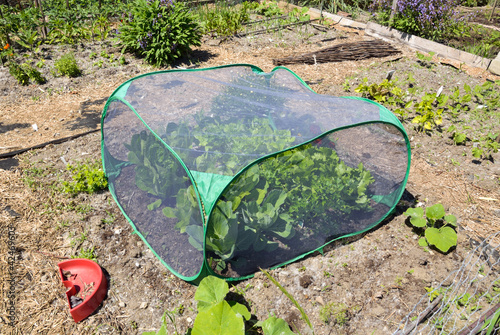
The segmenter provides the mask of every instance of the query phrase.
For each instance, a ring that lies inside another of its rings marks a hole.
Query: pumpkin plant
[[[420,238],[418,242],[420,246],[425,247],[429,245],[433,245],[440,251],[444,253],[448,252],[450,248],[457,245],[457,234],[455,230],[457,226],[457,218],[453,215],[446,215],[442,204],[436,204],[426,208],[424,217],[424,210],[421,208],[409,208],[404,214],[408,217],[411,224],[416,228],[424,230],[424,236]]]

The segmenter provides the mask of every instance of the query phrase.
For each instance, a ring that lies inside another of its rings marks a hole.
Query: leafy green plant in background
[[[211,276],[208,276],[201,281],[197,289],[194,297],[197,302],[197,308],[198,312],[193,325],[187,332],[192,335],[213,334],[246,334],[246,330],[262,327],[263,335],[273,335],[278,334],[287,335],[294,334],[290,329],[287,323],[282,319],[271,317],[263,321],[251,320],[251,314],[246,306],[234,301],[227,301],[226,296],[229,292],[229,285],[222,279]],[[175,323],[171,314],[166,313],[162,318],[162,325],[158,332],[144,332],[143,335],[167,335],[167,315],[172,323]]]
[[[434,246],[441,252],[446,253],[452,247],[457,245],[457,234],[455,230],[457,220],[454,215],[446,215],[442,204],[436,204],[426,208],[424,217],[424,211],[421,207],[415,208],[409,208],[404,214],[408,217],[411,224],[416,228],[424,231],[424,237],[419,238],[419,245],[424,247],[430,244]]]
[[[81,75],[81,70],[79,68],[75,58],[73,54],[71,53],[67,53],[60,58],[55,62],[54,66],[57,70],[59,74],[70,77],[76,77],[80,75]]]
[[[63,192],[73,195],[83,192],[91,194],[104,189],[108,186],[107,180],[99,162],[94,163],[79,163],[75,165],[68,164],[67,169],[72,175],[72,182],[63,181]]]
[[[204,34],[209,34],[212,36],[228,36],[233,35],[241,30],[243,23],[249,20],[249,2],[244,2],[239,6],[229,6],[225,3],[216,3],[215,6],[204,6],[196,10],[196,12],[200,20],[201,27]]]
[[[190,13],[182,2],[173,2],[173,0],[136,0],[129,15],[122,23],[117,32],[118,40],[126,51],[127,49],[145,58],[148,63],[157,66],[163,66],[171,63],[180,57],[189,54],[191,46],[196,46],[200,45],[201,31],[192,14]]]

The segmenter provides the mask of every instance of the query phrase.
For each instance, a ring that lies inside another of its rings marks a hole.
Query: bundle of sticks
[[[359,60],[374,57],[384,57],[395,54],[400,53],[400,51],[396,49],[389,44],[380,40],[374,40],[370,41],[363,41],[351,43],[342,43],[313,52],[300,55],[277,59],[273,59],[273,65],[284,65],[298,63],[312,64],[330,62],[336,62],[352,60]]]

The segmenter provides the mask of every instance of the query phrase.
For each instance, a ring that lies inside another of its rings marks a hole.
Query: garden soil
[[[100,134],[96,132],[57,145],[53,144],[0,161],[0,263],[1,269],[0,334],[136,334],[159,329],[163,312],[170,311],[174,321],[168,323],[169,333],[184,333],[193,323],[196,316],[195,287],[175,277],[161,264],[133,231],[119,210],[108,191],[71,196],[60,191],[62,182],[71,180],[66,163],[98,161],[100,157]],[[437,287],[448,274],[459,266],[472,245],[500,228],[500,153],[493,154],[490,160],[473,160],[468,146],[455,146],[444,129],[436,129],[430,134],[418,133],[407,119],[404,123],[411,141],[412,163],[407,188],[393,215],[371,231],[330,245],[323,254],[317,254],[270,272],[293,296],[305,310],[317,334],[387,334],[397,329],[399,323],[426,292],[425,287]],[[130,55],[125,55],[128,65],[112,61],[120,50],[107,43],[92,43],[73,47],[44,47],[33,58],[45,58],[45,66],[41,68],[49,83],[23,87],[17,84],[5,68],[0,68],[0,154],[25,148],[60,138],[99,129],[101,112],[108,97],[120,83],[137,75],[155,70]],[[395,44],[401,53],[392,57],[310,65],[298,64],[288,66],[319,93],[338,96],[355,95],[354,88],[366,77],[371,82],[380,82],[392,69],[402,82],[410,71],[417,86],[434,93],[441,85],[448,94],[453,86],[482,84],[485,80],[500,79],[480,69],[449,65],[449,61],[437,59],[431,64],[419,62],[414,51]],[[176,67],[201,68],[237,63],[251,63],[267,71],[273,70],[272,59],[296,55],[341,43],[371,40],[362,31],[334,26],[324,32],[309,26],[272,33],[225,40],[207,40]],[[109,291],[102,305],[93,315],[77,324],[71,319],[64,288],[58,275],[57,263],[92,248],[108,279]],[[231,287],[231,298],[244,302],[259,321],[273,315],[283,318],[304,335],[309,332],[297,309],[285,295],[260,273]],[[447,254],[420,247],[417,242],[418,236],[406,222],[403,213],[410,206],[427,206],[440,202],[448,212],[458,218],[459,245]],[[14,329],[8,325],[6,309],[9,303],[7,281],[13,276],[8,272],[7,235],[9,227],[15,228],[15,285],[14,304],[17,318]],[[50,71],[54,60],[71,48],[84,74],[76,78],[54,77]],[[343,321],[335,317],[335,306],[344,306],[347,311]]]

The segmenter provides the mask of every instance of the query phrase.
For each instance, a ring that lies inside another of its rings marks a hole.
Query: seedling
[[[457,220],[454,215],[445,215],[445,211],[442,204],[436,204],[427,208],[424,215],[424,210],[421,208],[409,208],[404,214],[409,217],[409,221],[415,228],[424,230],[424,237],[421,237],[418,242],[420,246],[425,247],[430,244],[436,247],[440,251],[444,253],[448,252],[450,248],[457,245],[457,235],[455,230]]]

